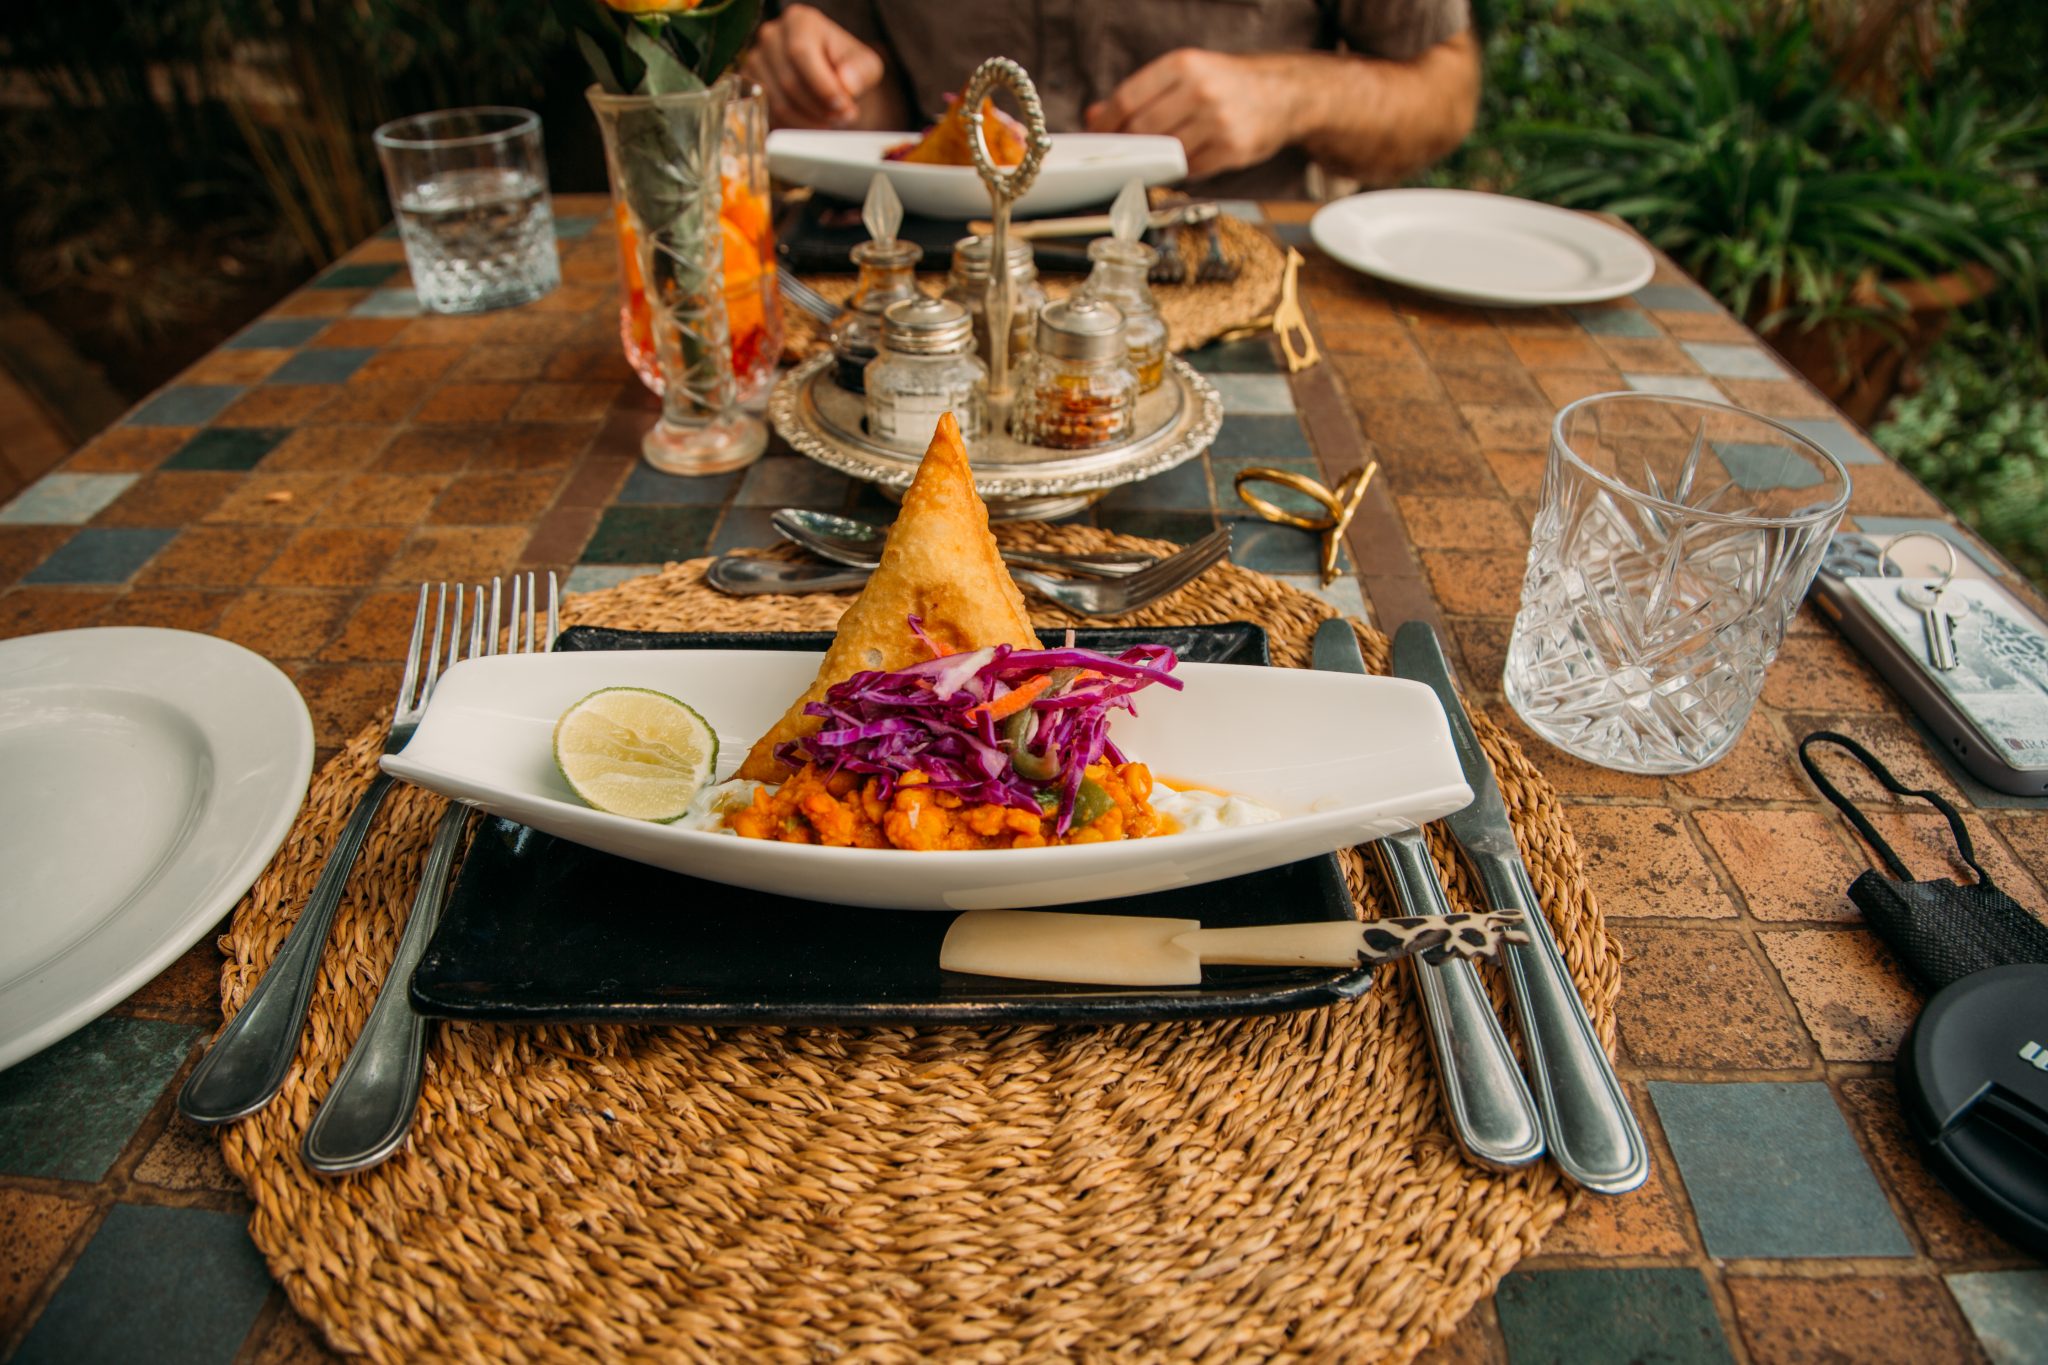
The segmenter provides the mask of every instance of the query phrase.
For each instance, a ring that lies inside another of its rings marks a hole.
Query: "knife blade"
[[[1544,1153],[1543,1132],[1531,1093],[1513,1059],[1502,1026],[1473,964],[1462,960],[1431,964],[1415,959],[1416,982],[1453,1132],[1471,1160],[1496,1169],[1509,1169],[1533,1162]],[[1374,852],[1403,915],[1442,915],[1452,910],[1420,830],[1375,841]],[[1340,618],[1324,622],[1314,637],[1311,665],[1320,670],[1358,674],[1368,672],[1351,624]]]
[[[1473,803],[1445,819],[1495,910],[1522,912],[1528,921],[1530,943],[1507,950],[1511,996],[1524,1038],[1530,1073],[1551,1155],[1568,1177],[1596,1193],[1619,1194],[1638,1188],[1648,1177],[1649,1158],[1643,1134],[1567,970],[1523,862],[1494,772],[1457,694],[1441,645],[1429,623],[1411,620],[1397,630],[1392,651],[1394,674],[1430,686],[1442,700]]]

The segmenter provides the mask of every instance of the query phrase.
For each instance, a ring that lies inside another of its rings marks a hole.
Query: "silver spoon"
[[[871,569],[878,564],[886,535],[885,529],[858,520],[806,509],[782,508],[772,514],[771,523],[787,539],[821,557],[839,564]],[[1065,555],[1004,548],[1001,553],[1004,560],[1013,565],[1095,577],[1117,577],[1136,572],[1156,562],[1156,557],[1142,552],[1106,552]]]

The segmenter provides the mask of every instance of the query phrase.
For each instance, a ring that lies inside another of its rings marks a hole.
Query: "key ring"
[[[1926,539],[1935,541],[1943,547],[1947,558],[1947,570],[1932,590],[1938,594],[1953,580],[1959,568],[1959,562],[1955,545],[1946,537],[1929,531],[1912,531],[1895,537],[1880,550],[1877,568],[1877,576],[1883,578],[1893,550],[1906,541],[1917,539]]]
[[[1348,473],[1333,489],[1314,479],[1292,471],[1270,467],[1249,467],[1235,475],[1234,486],[1238,497],[1267,521],[1322,534],[1321,581],[1326,586],[1338,578],[1337,559],[1342,537],[1357,510],[1377,468],[1376,460]],[[1275,484],[1307,496],[1327,510],[1327,516],[1311,517],[1289,511],[1250,491],[1248,485],[1261,482]]]

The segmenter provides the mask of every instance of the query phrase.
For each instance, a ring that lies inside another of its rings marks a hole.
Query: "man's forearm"
[[[1287,84],[1296,96],[1291,141],[1303,147],[1316,161],[1339,173],[1377,184],[1394,183],[1453,151],[1471,131],[1476,114],[1480,79],[1477,46],[1468,32],[1431,47],[1411,61],[1392,61],[1348,54],[1280,54],[1260,60],[1288,63]]]

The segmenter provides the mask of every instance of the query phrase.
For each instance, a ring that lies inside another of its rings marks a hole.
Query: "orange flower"
[[[614,11],[631,15],[676,14],[688,12],[699,7],[703,0],[604,0],[605,4]]]

